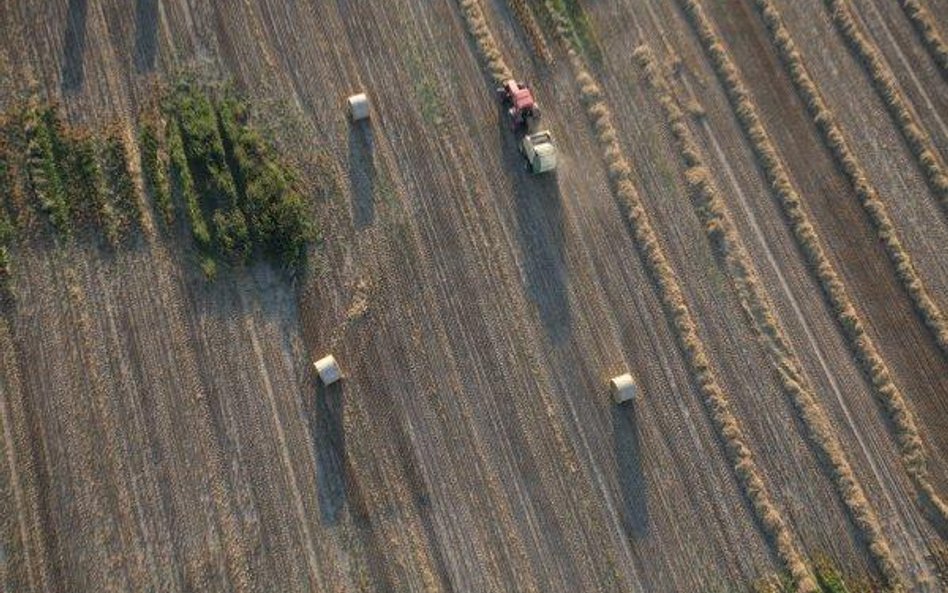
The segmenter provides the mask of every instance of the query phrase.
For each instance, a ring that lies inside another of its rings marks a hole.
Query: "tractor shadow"
[[[65,93],[73,93],[81,87],[84,79],[84,70],[83,57],[86,39],[86,23],[88,8],[87,0],[69,0],[66,26],[63,43],[63,55],[61,75],[61,90]]]
[[[309,427],[313,442],[316,465],[318,500],[321,519],[325,524],[334,525],[338,522],[347,500],[347,482],[344,419],[344,403],[343,382],[338,382],[327,387],[317,379],[315,397],[304,399],[304,412],[309,421]]]
[[[136,22],[134,62],[137,73],[145,73],[154,69],[157,55],[157,37],[159,10],[158,0],[136,0]]]
[[[616,477],[621,498],[620,512],[623,526],[628,537],[633,538],[645,536],[649,530],[649,524],[646,483],[641,463],[639,432],[635,402],[628,402],[621,405],[612,405],[611,409],[615,460],[616,458]]]
[[[504,138],[502,161],[512,179],[514,206],[517,224],[518,240],[522,257],[523,273],[528,296],[537,308],[540,319],[549,337],[556,343],[569,336],[571,319],[566,281],[567,274],[565,261],[562,198],[555,172],[535,176],[527,171],[526,162],[519,150],[513,133],[509,127],[505,110],[501,105],[499,110],[500,132]]]
[[[375,154],[373,132],[370,126],[363,122],[355,122],[350,125],[348,142],[349,146],[348,164],[351,187],[353,215],[353,222],[356,229],[360,230],[373,223],[375,216],[375,207],[374,198],[376,175]]]

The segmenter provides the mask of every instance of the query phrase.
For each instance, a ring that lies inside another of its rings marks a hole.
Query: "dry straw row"
[[[926,176],[928,182],[946,215],[948,215],[948,174],[928,135],[916,120],[892,73],[876,47],[859,29],[845,0],[825,0],[830,10],[832,21],[851,49],[862,63],[887,109],[897,124],[905,140]]]
[[[833,113],[822,99],[819,89],[807,70],[805,63],[781,17],[779,11],[772,0],[755,0],[770,36],[797,90],[821,134],[825,145],[830,149],[839,167],[845,175],[874,227],[894,268],[898,279],[910,298],[917,312],[933,336],[944,356],[948,356],[948,324],[917,273],[910,256],[904,247],[894,226],[884,203],[870,182],[862,166],[850,148]]]
[[[942,75],[948,77],[948,45],[944,41],[929,11],[917,0],[900,0],[901,6],[921,37],[933,60],[940,69]]]
[[[532,10],[525,0],[509,0],[509,3],[525,31],[529,37],[534,50],[546,64],[553,64],[553,57]]]
[[[893,424],[904,465],[924,498],[943,520],[948,520],[948,506],[937,496],[929,479],[926,451],[912,411],[894,382],[883,360],[863,324],[838,274],[827,257],[821,241],[792,184],[786,169],[762,124],[749,93],[734,64],[712,27],[699,2],[695,0],[681,0],[724,88],[741,125],[782,208],[805,259],[821,286],[828,302],[845,336]]]
[[[468,29],[481,50],[483,58],[495,82],[500,84],[512,77],[511,71],[507,65],[487,25],[486,19],[478,0],[459,0],[459,4],[463,12]]]
[[[635,242],[647,269],[656,284],[661,302],[668,316],[686,360],[693,380],[699,389],[742,489],[761,525],[773,544],[777,555],[794,580],[799,591],[812,592],[819,591],[816,583],[794,540],[791,530],[772,499],[746,438],[732,410],[727,396],[718,382],[675,274],[664,254],[633,181],[632,170],[623,154],[609,108],[604,101],[603,92],[588,71],[582,59],[568,41],[573,37],[570,22],[547,0],[544,4],[553,22],[557,37],[566,49],[580,90],[581,98],[606,162],[613,191],[624,210]]]
[[[774,313],[760,282],[756,269],[735,229],[729,210],[720,197],[713,179],[703,159],[683,111],[678,104],[649,47],[642,44],[633,54],[645,72],[647,81],[657,96],[680,157],[684,164],[686,184],[696,203],[696,210],[705,226],[706,233],[717,253],[723,258],[725,267],[738,293],[741,305],[766,349],[769,360],[807,429],[810,439],[831,470],[833,482],[853,521],[860,530],[879,569],[891,586],[899,581],[897,566],[879,521],[846,457],[833,426],[820,405],[785,334]]]

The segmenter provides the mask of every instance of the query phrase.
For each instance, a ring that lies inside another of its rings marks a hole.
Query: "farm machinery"
[[[496,92],[504,106],[512,128],[518,141],[518,148],[526,160],[528,170],[535,174],[543,173],[555,170],[557,162],[557,153],[552,135],[548,130],[536,131],[537,122],[540,118],[540,110],[529,87],[523,83],[509,78]]]

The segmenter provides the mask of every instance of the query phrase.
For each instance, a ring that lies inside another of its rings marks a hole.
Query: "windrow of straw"
[[[548,46],[535,16],[532,10],[525,0],[509,0],[508,2],[521,25],[527,34],[534,50],[544,63],[549,64],[553,64],[553,56]]]
[[[612,118],[601,89],[591,75],[582,59],[570,42],[573,37],[568,20],[547,0],[544,4],[554,24],[556,36],[566,49],[573,72],[580,89],[580,96],[606,162],[613,192],[625,213],[635,242],[646,268],[655,283],[659,297],[687,363],[692,378],[699,390],[743,491],[782,563],[791,574],[799,591],[818,591],[817,585],[798,548],[788,524],[772,499],[742,428],[732,410],[728,397],[718,382],[675,273],[662,249],[634,183],[632,170],[623,153]]]
[[[943,39],[928,9],[916,0],[899,0],[902,8],[922,39],[926,48],[943,75],[948,79],[948,46]]]
[[[513,77],[511,71],[507,65],[487,25],[485,17],[478,0],[459,0],[459,4],[462,10],[470,33],[473,37],[481,50],[482,56],[495,82],[499,84]]]
[[[939,498],[929,480],[928,457],[913,413],[893,380],[885,363],[865,328],[838,274],[827,256],[821,241],[789,177],[786,168],[762,124],[752,99],[731,58],[697,0],[680,0],[718,76],[741,126],[751,145],[762,169],[780,204],[800,249],[811,271],[819,282],[828,303],[842,330],[843,334],[892,422],[904,465],[923,497],[943,520],[948,520],[948,506]]]
[[[948,357],[948,323],[929,293],[915,269],[910,255],[903,245],[890,217],[886,206],[869,180],[862,166],[848,144],[834,114],[826,105],[815,82],[810,75],[804,61],[772,0],[755,0],[757,6],[775,47],[808,111],[819,130],[824,143],[830,150],[840,170],[844,173],[872,224],[894,268],[896,276],[911,300],[918,314],[932,335],[944,355]]]
[[[779,378],[782,388],[791,400],[807,430],[810,441],[828,466],[833,483],[853,522],[859,529],[880,572],[890,581],[899,579],[896,564],[879,521],[850,465],[832,424],[817,399],[759,281],[759,276],[735,228],[729,211],[722,199],[687,122],[686,115],[678,104],[650,48],[644,44],[635,50],[634,56],[644,71],[649,85],[657,96],[676,148],[685,168],[685,180],[709,239],[737,291],[741,304],[756,334],[764,346],[770,363]]]
[[[829,8],[833,23],[857,58],[863,65],[882,100],[924,173],[930,187],[937,198],[946,216],[948,216],[948,177],[945,167],[928,134],[917,121],[894,76],[877,48],[860,30],[853,16],[848,4],[845,0],[824,0]]]

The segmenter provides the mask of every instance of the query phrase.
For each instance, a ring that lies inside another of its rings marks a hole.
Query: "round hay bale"
[[[365,93],[360,93],[350,96],[347,101],[349,113],[351,120],[354,122],[366,119],[369,117],[369,101]]]
[[[328,355],[314,362],[314,366],[320,378],[324,385],[328,386],[342,378],[342,373],[336,360],[332,355]]]
[[[637,384],[630,373],[626,373],[610,379],[610,389],[613,399],[616,404],[621,404],[636,397],[638,390]]]

